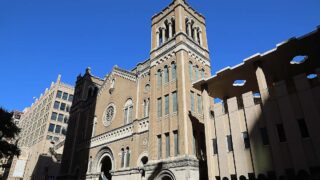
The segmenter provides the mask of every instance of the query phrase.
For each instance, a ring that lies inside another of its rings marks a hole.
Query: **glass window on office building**
[[[56,133],[60,134],[61,132],[61,126],[60,125],[56,125],[55,132]]]
[[[62,98],[64,100],[68,100],[68,93],[64,92]]]
[[[62,96],[62,91],[57,91],[56,97],[59,98],[63,97]]]
[[[66,109],[66,104],[65,103],[61,103],[60,110],[65,111]]]
[[[54,109],[59,109],[60,103],[59,101],[55,101],[54,104]]]
[[[55,125],[50,123],[48,130],[50,132],[54,132]]]
[[[52,120],[56,120],[57,118],[57,113],[56,112],[52,112],[51,119]]]
[[[63,114],[59,114],[58,117],[58,121],[61,122],[63,121],[64,117],[64,115]]]
[[[74,96],[70,94],[68,100],[68,101],[72,102],[73,100],[73,98]]]

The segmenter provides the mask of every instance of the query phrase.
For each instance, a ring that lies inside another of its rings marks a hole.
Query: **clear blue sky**
[[[111,69],[116,64],[123,68],[130,69],[139,62],[148,58],[150,50],[150,37],[151,17],[169,4],[172,0],[146,0],[142,1],[124,0],[119,1],[103,0],[0,0],[0,75],[1,79],[0,86],[0,105],[10,110],[16,109],[21,110],[25,107],[30,106],[33,101],[33,97],[38,97],[51,82],[56,80],[58,74],[62,74],[63,81],[70,84],[74,84],[77,75],[84,72],[87,66],[91,66],[93,74],[102,77],[106,75]],[[215,72],[224,67],[238,64],[245,58],[258,52],[262,52],[274,48],[276,44],[293,36],[299,36],[314,30],[320,23],[320,0],[196,0],[187,0],[199,12],[206,16],[208,38],[212,64],[212,71]]]

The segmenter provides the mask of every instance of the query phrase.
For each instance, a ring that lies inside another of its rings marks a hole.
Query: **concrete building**
[[[200,80],[194,84],[195,88],[202,91],[203,101],[208,169],[209,180],[244,178],[254,179],[258,175],[267,177],[271,179],[280,178],[294,179],[305,180],[308,174],[314,179],[320,179],[320,77],[320,31],[319,27],[315,31],[298,38],[292,38],[278,45],[273,49],[262,54],[256,54],[246,59],[240,65],[225,68],[212,77]],[[222,100],[210,108],[211,98]]]
[[[70,108],[73,100],[74,87],[61,82],[61,77],[60,74],[56,82],[51,84],[50,89],[46,89],[44,93],[40,95],[40,98],[35,100],[31,107],[24,109],[21,119],[18,125],[21,129],[18,146],[22,149],[22,153],[20,157],[13,160],[8,179],[22,178],[25,179],[43,179],[54,178],[57,174],[60,165],[59,158],[59,152],[61,157],[63,147],[60,143],[64,143],[65,135],[66,134]]]
[[[205,154],[205,139],[201,92],[192,87],[192,82],[205,77],[210,77],[210,63],[206,32],[205,18],[194,10],[184,0],[176,0],[152,18],[152,37],[150,58],[140,63],[133,69],[129,71],[115,66],[109,74],[103,79],[93,76],[89,67],[84,75],[77,78],[74,103],[71,109],[69,128],[67,134],[61,169],[61,179],[97,179],[101,178],[110,179],[179,179],[205,179],[207,172]]]

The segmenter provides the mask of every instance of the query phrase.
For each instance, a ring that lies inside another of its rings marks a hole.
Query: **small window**
[[[63,97],[62,96],[62,91],[57,91],[56,97],[59,98]]]
[[[164,69],[164,83],[168,83],[169,81],[169,70],[168,66],[165,66]]]
[[[227,135],[227,142],[228,152],[234,151],[233,150],[233,146],[232,137],[231,135]]]
[[[306,122],[305,121],[303,118],[302,119],[298,119],[298,122],[301,135],[302,138],[306,138],[310,137]]]
[[[58,117],[58,121],[60,122],[64,121],[63,120],[64,115],[63,114],[59,114]]]
[[[66,109],[66,104],[65,103],[61,103],[60,110],[65,111]]]
[[[217,139],[213,139],[212,141],[213,145],[213,153],[214,155],[218,154],[218,148],[217,143]]]
[[[68,100],[68,93],[64,92],[62,98],[64,100]]]
[[[57,113],[53,112],[51,116],[51,120],[56,120],[57,118]]]
[[[68,100],[70,102],[74,101],[73,100],[73,98],[74,96],[70,94]]]
[[[201,95],[197,95],[197,101],[198,109],[198,113],[201,114],[202,112],[202,96]]]
[[[121,166],[123,169],[125,162],[125,153],[123,147],[121,150]]]
[[[61,102],[55,101],[54,104],[54,109],[59,109],[60,103]]]
[[[264,128],[260,128],[261,137],[262,139],[263,145],[269,145],[269,140],[268,133],[266,127],[262,127]]]
[[[50,123],[48,131],[50,132],[54,132],[54,129],[55,125]]]
[[[277,124],[277,128],[279,140],[281,142],[286,142],[287,141],[285,131],[283,125],[284,124]]]
[[[242,134],[244,142],[245,147],[246,149],[250,148],[250,141],[248,132],[243,132]]]
[[[55,133],[60,134],[61,132],[61,126],[60,125],[56,125],[55,132]]]
[[[176,64],[174,62],[171,64],[172,68],[171,72],[172,76],[171,74],[172,78],[171,76],[172,80],[175,80],[176,78]]]

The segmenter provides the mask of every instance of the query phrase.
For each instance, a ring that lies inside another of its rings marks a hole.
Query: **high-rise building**
[[[192,83],[202,78],[210,76],[210,63],[206,32],[205,18],[197,12],[183,0],[175,0],[159,13],[152,17],[152,41],[150,58],[140,63],[131,70],[125,70],[115,66],[103,80],[92,75],[89,68],[83,76],[79,76],[76,83],[74,104],[70,113],[70,120],[63,157],[61,169],[61,179],[97,179],[102,178],[111,179],[138,179],[142,178],[161,179],[201,179],[206,178],[207,169],[205,159],[205,138],[201,92],[192,87]]]
[[[50,88],[45,90],[44,94],[41,94],[39,98],[29,107],[24,110],[18,125],[21,129],[18,145],[22,149],[22,153],[19,158],[15,158],[10,169],[9,179],[21,178],[26,179],[44,179],[56,176],[56,172],[59,168],[59,153],[62,154],[62,150],[58,153],[59,149],[64,149],[61,146],[64,142],[69,117],[69,113],[73,99],[74,87],[70,85],[61,82],[61,77],[60,74],[56,82],[51,84]],[[55,145],[59,144],[59,148]]]

